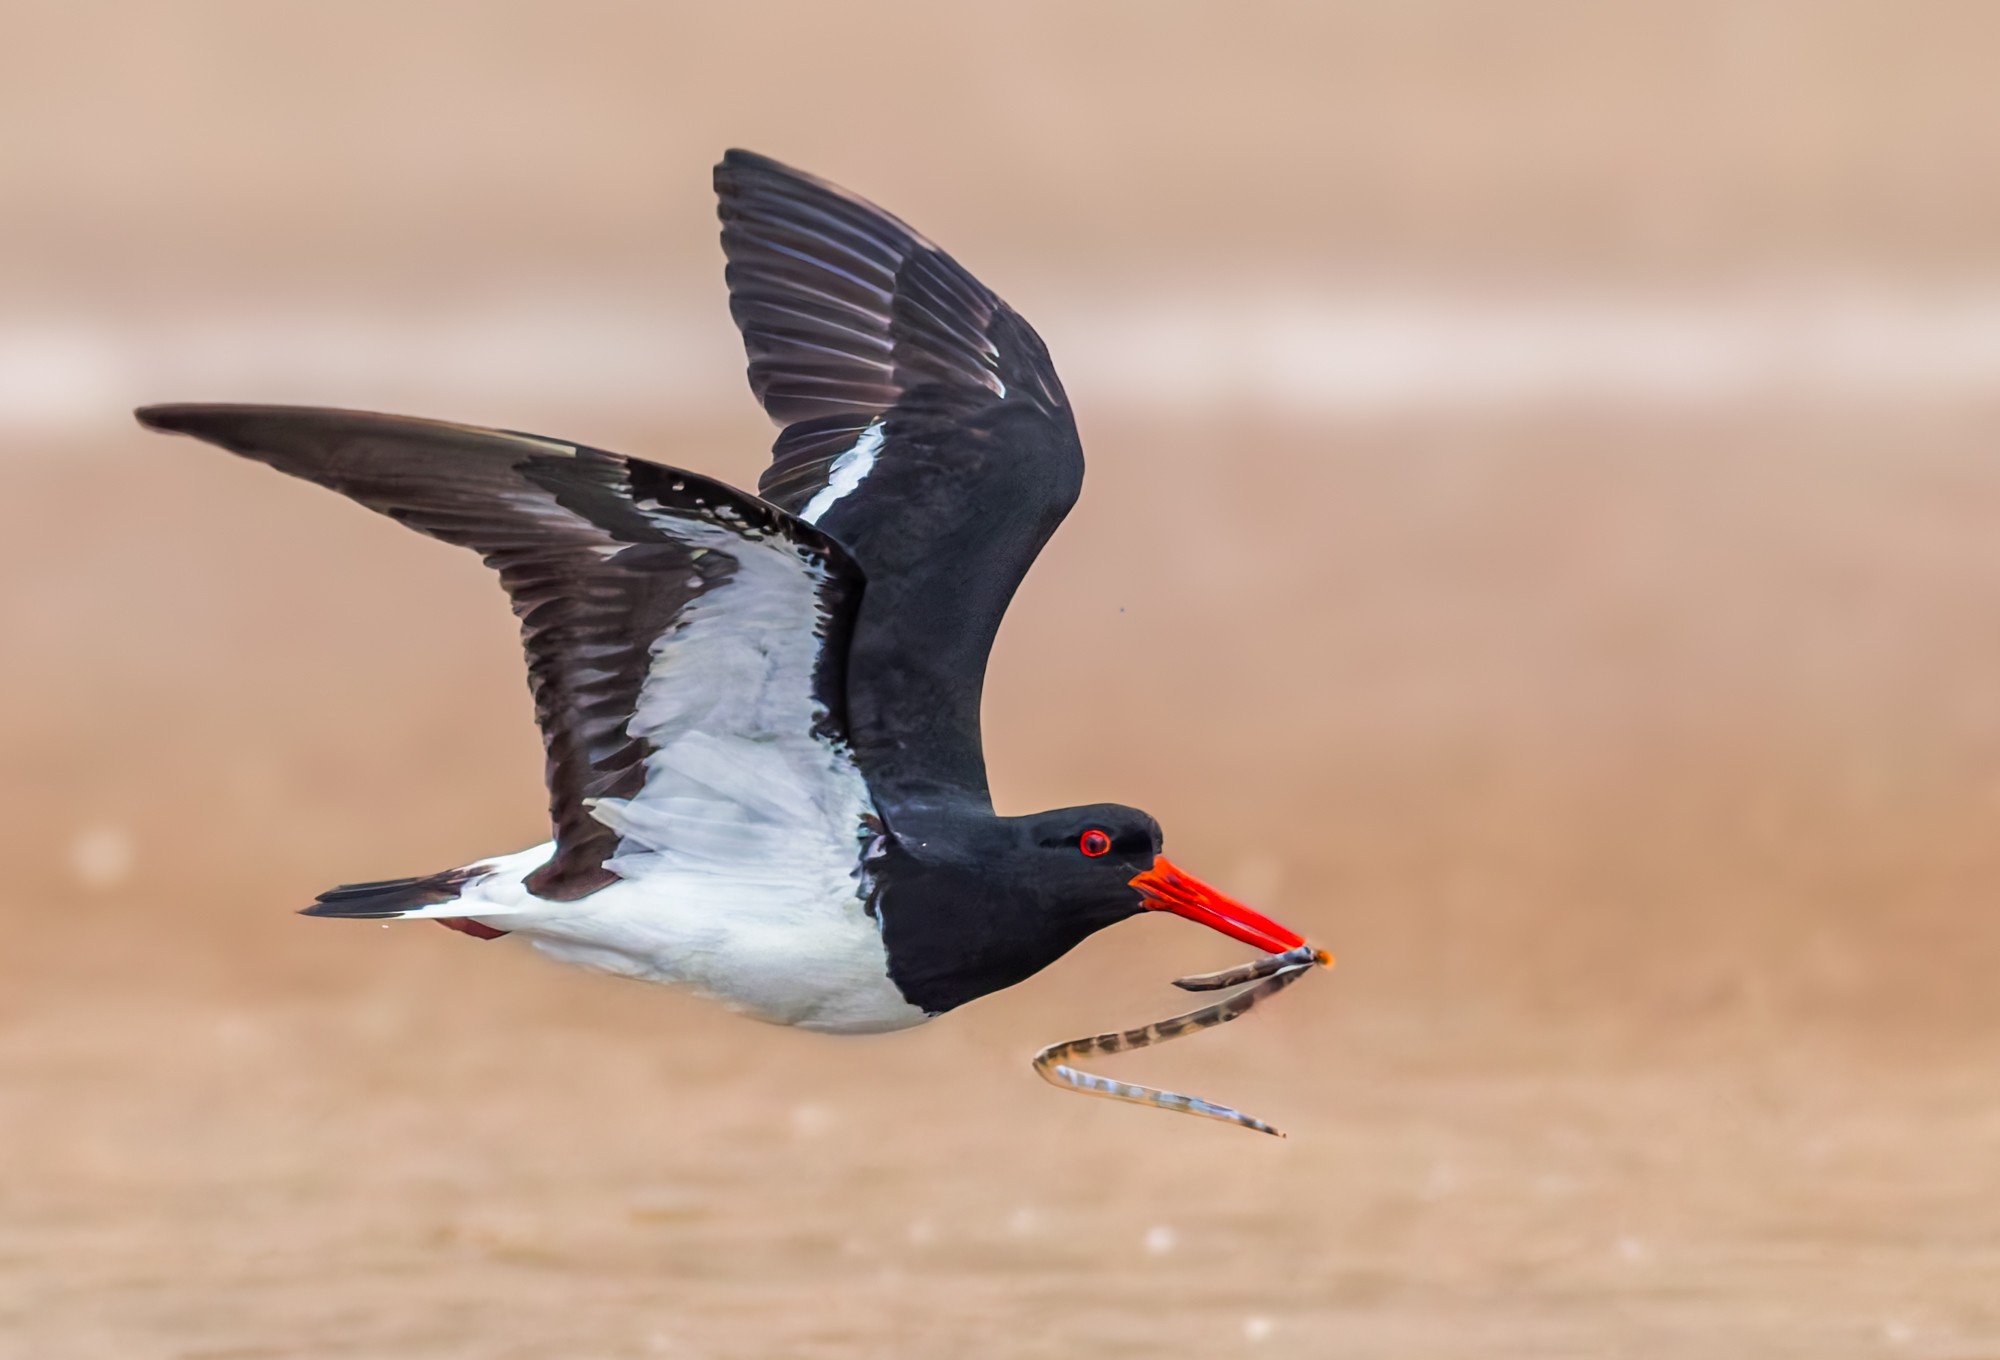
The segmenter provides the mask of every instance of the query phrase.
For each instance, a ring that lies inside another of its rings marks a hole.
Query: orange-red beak
[[[1168,911],[1270,953],[1282,953],[1305,944],[1303,937],[1181,871],[1164,857],[1157,857],[1154,867],[1132,878],[1131,885],[1142,893],[1146,909]]]

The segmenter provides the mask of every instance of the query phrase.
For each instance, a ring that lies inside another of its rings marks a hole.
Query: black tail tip
[[[366,882],[338,886],[319,895],[314,904],[302,910],[301,915],[325,918],[378,920],[396,918],[412,911],[456,900],[469,876],[462,869],[429,876]]]

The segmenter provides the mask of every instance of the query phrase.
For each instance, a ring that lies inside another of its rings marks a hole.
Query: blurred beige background
[[[37,4],[0,6],[0,795],[8,862],[0,900],[0,1357],[744,1357],[1989,1355],[2000,1352],[2000,919],[1993,902],[2000,806],[2000,17],[1978,4],[1277,5]],[[1117,1069],[1241,1104],[1291,1130],[1288,1143],[1052,1093],[1025,1066],[1044,1042],[1170,1013],[1169,977],[1235,960],[1228,942],[1154,920],[1108,932],[1036,981],[912,1034],[854,1042],[787,1033],[433,929],[345,927],[289,914],[331,883],[429,870],[543,836],[539,758],[506,605],[479,565],[310,488],[130,425],[130,406],[165,399],[287,400],[384,408],[545,431],[753,482],[768,441],[725,310],[707,167],[733,143],[824,173],[908,217],[1037,322],[1075,396],[1092,462],[1085,499],[1025,586],[999,642],[986,708],[996,795],[1007,810],[1116,797],[1160,815],[1177,860],[1334,946],[1342,967],[1245,1023]]]

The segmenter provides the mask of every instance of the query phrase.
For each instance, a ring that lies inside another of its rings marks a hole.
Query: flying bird
[[[498,574],[520,623],[536,715],[545,743],[552,840],[430,875],[332,888],[304,914],[347,919],[431,919],[482,939],[516,934],[558,960],[697,991],[765,1021],[845,1034],[905,1029],[1036,974],[1093,933],[1150,909],[1174,913],[1274,955],[1305,948],[1303,937],[1183,872],[1162,855],[1162,829],[1147,813],[1111,802],[1010,817],[994,813],[981,745],[980,700],[990,646],[1015,588],[1079,494],[1085,464],[1069,403],[1042,342],[1024,320],[955,261],[894,217],[837,187],[755,154],[731,150],[715,170],[731,313],[745,341],[751,389],[780,430],[755,496],[699,474],[552,438],[381,414],[281,406],[181,404],[141,408],[144,426],[195,437],[343,494],[428,536],[477,551]]]

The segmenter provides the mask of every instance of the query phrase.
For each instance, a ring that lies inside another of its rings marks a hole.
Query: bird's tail
[[[436,919],[450,928],[485,939],[508,933],[468,917],[450,916],[437,909],[460,900],[467,883],[478,875],[475,869],[459,868],[428,876],[375,881],[338,886],[319,895],[313,905],[304,909],[302,914],[317,917],[380,920],[414,917]]]

